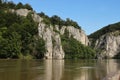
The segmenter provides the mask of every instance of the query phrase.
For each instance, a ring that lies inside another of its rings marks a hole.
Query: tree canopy
[[[25,17],[19,16],[15,13],[12,13],[8,11],[9,12],[5,12],[5,10],[1,10],[0,13],[0,58],[26,58],[26,56],[28,56],[32,58],[43,58],[43,52],[44,54],[46,50],[45,49],[45,43],[43,39],[38,37],[38,25],[37,23],[33,21],[32,16],[33,15],[29,14]],[[7,6],[9,4],[8,2]],[[3,5],[2,7],[4,7]]]
[[[74,21],[69,18],[68,18],[65,20],[61,19],[59,16],[55,15],[54,15],[51,17],[50,17],[44,14],[46,13],[42,12],[37,14],[39,15],[43,18],[43,22],[49,25],[52,24],[50,25],[56,26],[54,25],[59,25],[59,29],[60,28],[63,26],[72,26],[76,28],[81,29],[81,28],[78,24],[78,23]]]
[[[32,5],[27,4],[23,4],[20,2],[17,4],[16,4],[11,1],[8,1],[10,2],[0,0],[0,9],[4,10],[11,9],[22,9],[20,8],[25,9],[32,10],[34,9],[30,6]]]

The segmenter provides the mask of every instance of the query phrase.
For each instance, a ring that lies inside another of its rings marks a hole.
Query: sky
[[[43,12],[47,15],[50,16],[57,15],[63,19],[69,18],[77,22],[85,32],[88,35],[103,27],[109,25],[107,24],[112,24],[120,21],[120,0],[7,0],[9,1],[13,1],[15,3],[22,2],[23,4],[28,3],[30,4],[37,13],[42,12]]]

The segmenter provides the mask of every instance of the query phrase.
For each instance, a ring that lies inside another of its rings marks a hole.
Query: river
[[[0,60],[0,80],[101,80],[105,78],[108,74],[113,73],[120,70],[120,60],[114,60],[110,59],[112,60]]]

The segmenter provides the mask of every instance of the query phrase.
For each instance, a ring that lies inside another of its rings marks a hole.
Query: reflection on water
[[[63,71],[64,67],[64,60],[52,60],[54,61],[50,60],[46,60],[45,63],[45,73],[44,80],[61,80],[62,75],[64,70]]]
[[[120,70],[120,60],[87,60],[0,60],[0,80],[101,80],[108,74],[113,73]]]

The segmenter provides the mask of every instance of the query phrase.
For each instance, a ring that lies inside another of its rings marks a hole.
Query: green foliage
[[[19,9],[24,8],[23,4],[20,2],[16,5],[15,9]]]
[[[42,12],[37,14],[44,19],[43,20],[42,22],[49,26],[50,26],[51,22],[49,16],[46,15]]]
[[[28,4],[22,4],[20,1],[18,4],[14,4],[12,1],[6,2],[4,2],[0,1],[0,10],[4,10],[13,9],[24,9],[33,10],[31,6]]]
[[[23,17],[19,16],[14,13],[7,12],[3,11],[0,11],[0,58],[22,58],[24,59],[29,58],[33,58],[30,56],[33,56],[35,58],[43,58],[43,54],[44,54],[46,50],[45,49],[45,43],[43,39],[37,39],[39,38],[34,36],[37,36],[38,32],[37,24],[38,26],[38,24],[33,21],[31,14],[28,14],[27,17]]]
[[[88,36],[90,38],[92,38],[96,40],[97,39],[101,36],[107,33],[113,32],[119,30],[120,30],[120,22],[114,24],[112,24],[102,28],[102,29],[99,30]]]
[[[0,1],[0,58],[18,58],[25,59],[36,58],[40,59],[44,57],[44,53],[46,52],[45,45],[45,41],[37,36],[38,34],[38,30],[37,26],[38,24],[34,22],[32,18],[31,13],[29,13],[26,17],[22,17],[8,11],[10,8],[14,9],[18,9],[25,8],[31,10],[32,10],[31,6],[28,4],[23,5],[22,3],[18,3],[17,5],[12,2],[7,2],[1,3]],[[65,30],[65,35],[62,35],[62,42],[63,48],[65,52],[65,58],[77,58],[81,59],[90,58],[94,58],[95,56],[95,51],[90,48],[85,46],[71,37],[72,38],[69,38],[69,34],[67,30]],[[60,28],[63,26],[73,26],[80,29],[80,26],[74,21],[69,19],[63,20],[59,17],[56,15],[55,15],[51,17],[48,16],[43,13],[39,13],[39,15],[43,18],[43,22],[48,25],[54,25],[52,26],[59,25],[59,29]],[[56,29],[55,32],[57,32],[59,33]]]
[[[61,27],[61,23],[62,19],[56,15],[55,15],[51,17],[50,20],[53,26],[54,25],[60,25]]]
[[[67,26],[74,26],[76,28],[81,29],[79,25],[78,26],[77,22],[74,21],[68,18],[67,17],[65,24]]]
[[[60,41],[62,41],[62,45],[65,52],[65,58],[74,59],[94,59],[95,57],[95,51],[89,47],[86,46],[82,44],[78,41],[75,39],[71,37],[69,39],[69,35],[67,30],[66,29],[65,33],[66,34],[61,36],[62,40]]]
[[[45,42],[42,38],[38,38],[40,39],[36,40],[34,44],[35,44],[35,51],[33,52],[36,58],[39,59],[44,58],[44,54],[46,51],[45,46]]]
[[[120,31],[120,22],[117,22],[119,23],[112,24],[102,28],[102,29],[99,30],[93,33],[88,36],[90,41],[91,41],[91,47],[93,47],[94,49],[96,39],[98,39],[103,35],[109,33],[114,32],[114,34],[112,35],[117,36],[120,34],[119,29]],[[115,31],[116,31],[117,32],[115,32]]]
[[[13,9],[17,6],[11,1],[12,2],[8,2],[7,4],[8,8]]]
[[[65,20],[61,19],[59,16],[55,15],[54,15],[51,17],[50,17],[46,15],[44,15],[46,14],[42,12],[37,14],[43,18],[43,22],[48,25],[50,25],[50,24],[54,26],[57,25],[59,25],[59,29],[60,28],[63,26],[72,26],[76,28],[81,29],[81,27],[77,24],[78,23],[68,18]]]
[[[15,8],[16,5],[11,1],[7,2],[4,2],[0,1],[0,9],[4,10],[8,9]]]
[[[1,43],[0,48],[0,58],[18,58],[18,56],[21,52],[21,39],[20,41],[21,36],[16,32],[10,32],[8,31],[5,33],[7,38],[4,38],[2,35],[2,38],[0,40],[0,45]],[[4,34],[4,33],[3,32],[3,34]]]
[[[16,6],[15,9],[22,9],[20,8],[24,9],[33,10],[31,6],[28,4],[23,5],[20,1]]]
[[[29,10],[33,10],[34,9],[30,6],[32,5],[26,4],[25,3],[24,8]]]

